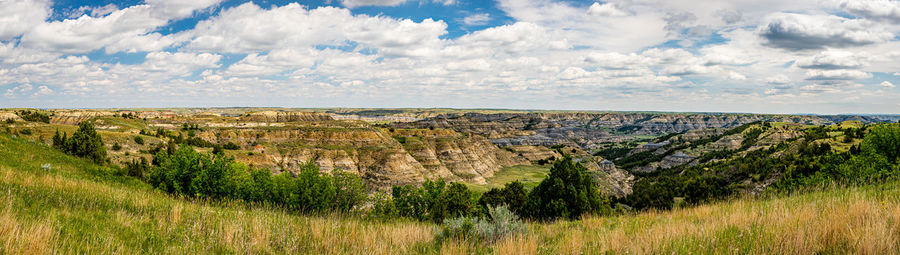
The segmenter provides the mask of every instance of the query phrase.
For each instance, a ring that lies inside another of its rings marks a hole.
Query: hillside
[[[0,201],[0,254],[98,253],[130,253],[179,254],[205,252],[230,253],[246,253],[447,254],[485,253],[504,254],[594,254],[606,252],[644,254],[674,253],[717,254],[793,254],[832,253],[890,254],[900,252],[900,182],[854,188],[831,188],[826,191],[758,199],[720,202],[689,208],[647,212],[618,216],[588,216],[579,221],[559,221],[549,224],[531,223],[525,235],[489,244],[462,241],[438,242],[434,240],[436,225],[403,221],[385,223],[348,216],[333,215],[320,217],[300,216],[264,206],[232,202],[214,203],[173,198],[129,177],[120,177],[112,170],[56,151],[42,144],[0,134],[0,190],[4,194]],[[50,164],[50,170],[43,169],[42,164]]]

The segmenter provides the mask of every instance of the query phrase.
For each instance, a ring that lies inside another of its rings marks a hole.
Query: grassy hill
[[[115,170],[95,165],[89,161],[65,155],[37,142],[0,134],[0,254],[84,253],[115,254],[147,253],[176,254],[205,252],[222,253],[268,253],[431,254],[495,253],[500,254],[696,253],[703,254],[847,254],[900,254],[900,183],[894,182],[871,186],[827,189],[823,191],[758,199],[726,201],[693,207],[608,217],[588,216],[579,221],[560,221],[552,223],[531,223],[527,234],[490,244],[462,241],[434,241],[437,225],[407,221],[381,222],[343,215],[301,216],[263,205],[250,205],[240,202],[216,203],[175,198],[153,189],[140,181],[115,174]],[[42,164],[50,164],[51,169],[45,170]]]

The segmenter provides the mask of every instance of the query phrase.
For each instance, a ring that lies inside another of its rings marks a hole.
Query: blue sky
[[[0,33],[0,107],[38,107],[42,108],[260,106],[310,107],[426,107],[749,112],[782,113],[900,113],[900,40],[900,2],[891,0],[715,1],[700,5],[688,0],[659,1],[655,0],[578,1],[558,0],[378,0],[264,1],[211,0],[77,1],[16,0],[0,2]]]

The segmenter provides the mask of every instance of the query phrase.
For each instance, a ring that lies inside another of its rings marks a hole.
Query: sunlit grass
[[[518,165],[514,166],[505,167],[493,174],[495,175],[486,179],[486,184],[475,184],[467,183],[466,185],[471,189],[478,192],[485,192],[493,188],[501,188],[506,184],[517,180],[523,183],[528,188],[532,188],[549,175],[549,167],[544,166],[522,165]]]
[[[0,254],[49,254],[53,253],[128,254],[139,253],[170,254],[222,253],[381,254],[682,254],[900,254],[900,185],[896,182],[861,187],[837,188],[788,196],[727,201],[693,207],[615,216],[587,216],[578,221],[561,221],[550,223],[532,223],[524,235],[509,237],[489,245],[460,239],[439,243],[434,240],[436,224],[405,221],[383,222],[345,215],[303,216],[262,205],[249,205],[238,202],[209,202],[180,199],[161,193],[134,179],[112,175],[108,171],[89,162],[59,153],[41,144],[0,134]],[[525,171],[519,167],[517,174],[498,174],[496,182],[520,178]],[[47,162],[53,167],[48,171],[40,167]],[[531,174],[540,173],[540,169],[530,169]]]

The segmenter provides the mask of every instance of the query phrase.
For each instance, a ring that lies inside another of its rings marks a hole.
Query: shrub
[[[240,146],[232,142],[228,142],[222,146],[224,149],[231,150],[236,150],[240,149]]]
[[[369,210],[368,215],[370,218],[385,221],[399,217],[399,213],[392,198],[386,194],[382,192],[377,192],[372,195],[372,208]]]
[[[27,129],[23,129],[19,130],[19,134],[24,135],[32,135],[33,133],[34,132],[30,129],[26,128]]]
[[[134,136],[134,139],[133,137],[134,142],[140,145],[144,145],[144,141],[143,137],[139,136]]]
[[[139,161],[133,159],[130,163],[126,163],[126,174],[130,176],[139,178],[143,178],[144,174],[150,171],[150,165],[145,157],[141,157]]]
[[[117,142],[110,148],[114,151],[118,151],[122,149],[122,146],[118,143]]]
[[[11,118],[7,118],[5,121],[6,124],[14,124],[15,122],[15,120]]]
[[[588,173],[587,169],[579,163],[575,162],[569,157],[556,161],[550,171],[549,176],[529,193],[525,208],[525,214],[536,220],[552,220],[558,218],[575,219],[586,213],[603,214],[611,211],[607,201],[601,196],[596,179]]]
[[[438,234],[438,240],[457,239],[475,240],[488,243],[492,243],[509,236],[515,236],[523,233],[527,230],[527,226],[511,211],[504,206],[497,207],[489,207],[489,218],[479,217],[459,217],[443,220],[443,227]]]

